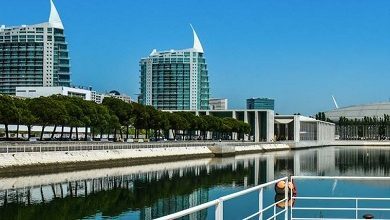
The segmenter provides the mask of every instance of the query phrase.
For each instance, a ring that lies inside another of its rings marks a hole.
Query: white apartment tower
[[[50,16],[48,22],[32,25],[24,25],[13,27],[0,26],[0,93],[3,94],[15,95],[15,88],[33,86],[37,87],[66,86],[70,86],[70,66],[67,41],[65,41],[64,28],[57,10],[52,0],[50,0],[51,6]]]

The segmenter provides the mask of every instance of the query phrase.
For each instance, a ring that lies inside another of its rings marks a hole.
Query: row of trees
[[[369,139],[373,140],[384,139],[390,139],[390,116],[385,114],[382,118],[372,117],[365,117],[362,119],[348,119],[344,117],[340,117],[336,127],[337,131],[335,132],[340,135],[340,139]]]
[[[318,112],[315,117],[318,120],[326,121],[331,122],[336,124],[336,132],[340,137],[340,139],[347,140],[353,140],[362,139],[371,140],[386,139],[390,139],[390,116],[386,114],[383,115],[383,117],[368,117],[366,116],[361,119],[349,119],[345,117],[340,117],[338,121],[334,122],[328,118],[326,118],[325,112]]]
[[[135,137],[138,138],[140,133],[144,133],[147,138],[151,136],[168,138],[170,129],[175,139],[179,138],[192,139],[195,135],[199,138],[201,135],[205,140],[207,132],[212,132],[214,138],[223,139],[232,138],[232,132],[237,133],[239,138],[250,132],[250,126],[246,123],[230,118],[220,118],[207,115],[201,116],[197,116],[189,112],[176,112],[172,113],[160,111],[150,106],[146,106],[136,103],[127,103],[119,99],[109,97],[105,98],[102,105],[76,97],[70,97],[57,95],[48,97],[42,97],[31,99],[20,99],[8,96],[0,95],[0,123],[5,125],[5,133],[6,139],[9,139],[9,125],[17,125],[16,133],[16,137],[19,138],[19,129],[20,125],[25,125],[28,129],[28,138],[31,138],[32,126],[41,126],[40,138],[42,141],[45,130],[48,126],[54,126],[51,132],[51,140],[57,135],[60,139],[71,138],[75,133],[75,138],[79,140],[79,127],[85,128],[84,133],[94,137],[99,133],[101,138],[104,134],[113,135],[116,140],[119,134],[122,139],[129,139],[129,128],[135,129]],[[64,127],[70,127],[69,135],[65,135]],[[57,127],[61,127],[61,132],[57,132]],[[87,135],[83,135],[86,141]]]

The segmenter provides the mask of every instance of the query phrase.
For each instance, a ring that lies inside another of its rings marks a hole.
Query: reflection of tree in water
[[[390,151],[385,149],[375,148],[366,148],[364,149],[341,149],[336,152],[335,164],[340,173],[353,172],[357,174],[374,176],[377,175],[384,176],[382,175],[388,176],[390,173],[390,163],[387,162],[390,160]]]
[[[35,187],[34,194],[42,194],[42,199],[35,203],[31,201],[31,189],[22,189],[14,190],[13,196],[6,194],[7,190],[0,193],[0,219],[77,219],[93,215],[101,212],[103,216],[117,216],[129,210],[141,210],[141,215],[146,218],[148,217],[148,209],[144,207],[151,207],[150,216],[153,218],[181,210],[208,201],[208,189],[217,185],[222,185],[231,184],[233,181],[239,184],[243,182],[244,177],[248,175],[251,169],[251,165],[244,169],[243,163],[238,163],[234,170],[231,165],[221,167],[217,166],[211,166],[207,172],[206,167],[194,167],[183,171],[177,170],[170,172],[166,171],[162,172],[154,172],[147,175],[140,175],[136,178],[116,177],[106,177],[95,179],[77,181],[40,187]],[[54,196],[51,198],[45,198],[44,191],[51,191]],[[193,217],[204,219],[207,213],[203,212]]]

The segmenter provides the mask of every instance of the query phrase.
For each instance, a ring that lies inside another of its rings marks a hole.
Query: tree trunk
[[[78,126],[74,127],[76,128],[76,140],[78,141],[79,140],[78,133]]]
[[[126,128],[126,142],[128,140],[129,134],[129,125],[127,125]]]
[[[30,139],[31,135],[31,127],[33,126],[29,125],[27,126],[28,130],[28,139]]]
[[[42,127],[40,138],[41,142],[43,139],[44,130],[45,126],[42,126]]]
[[[9,139],[9,135],[8,124],[5,124],[5,128],[6,138],[7,141]]]
[[[63,138],[64,129],[64,125],[62,125],[61,131],[60,140],[64,139]]]
[[[84,141],[87,141],[89,139],[87,138],[88,132],[88,128],[86,125],[85,130]]]
[[[72,140],[72,137],[73,127],[70,127],[69,138],[69,140]]]
[[[17,126],[16,135],[17,140],[19,137],[19,123]]]
[[[55,125],[51,136],[51,139],[53,139],[56,131],[57,125]]]
[[[121,140],[123,140],[123,136],[122,127],[120,129],[120,136]]]
[[[114,137],[113,135],[114,141],[116,141],[116,137],[117,129],[115,127],[114,132]]]

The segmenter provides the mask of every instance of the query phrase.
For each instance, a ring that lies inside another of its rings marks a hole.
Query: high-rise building
[[[51,10],[48,22],[32,25],[24,25],[13,27],[0,26],[0,94],[6,94],[15,95],[15,87],[40,86],[48,87],[53,86],[70,86],[70,67],[67,42],[65,41],[64,28],[59,15],[52,0],[51,1]]]
[[[210,106],[210,110],[227,110],[228,108],[228,99],[214,98],[210,98],[209,101]]]
[[[247,108],[248,109],[263,109],[274,110],[274,99],[264,98],[251,98],[246,100]]]
[[[195,31],[191,26],[193,33],[194,41],[193,48],[181,50],[157,51],[155,48],[147,58],[142,58],[140,62],[140,69],[141,77],[139,102],[146,105],[151,105],[158,109],[167,110],[201,110],[209,109],[209,88],[208,71],[203,49],[199,39]]]

